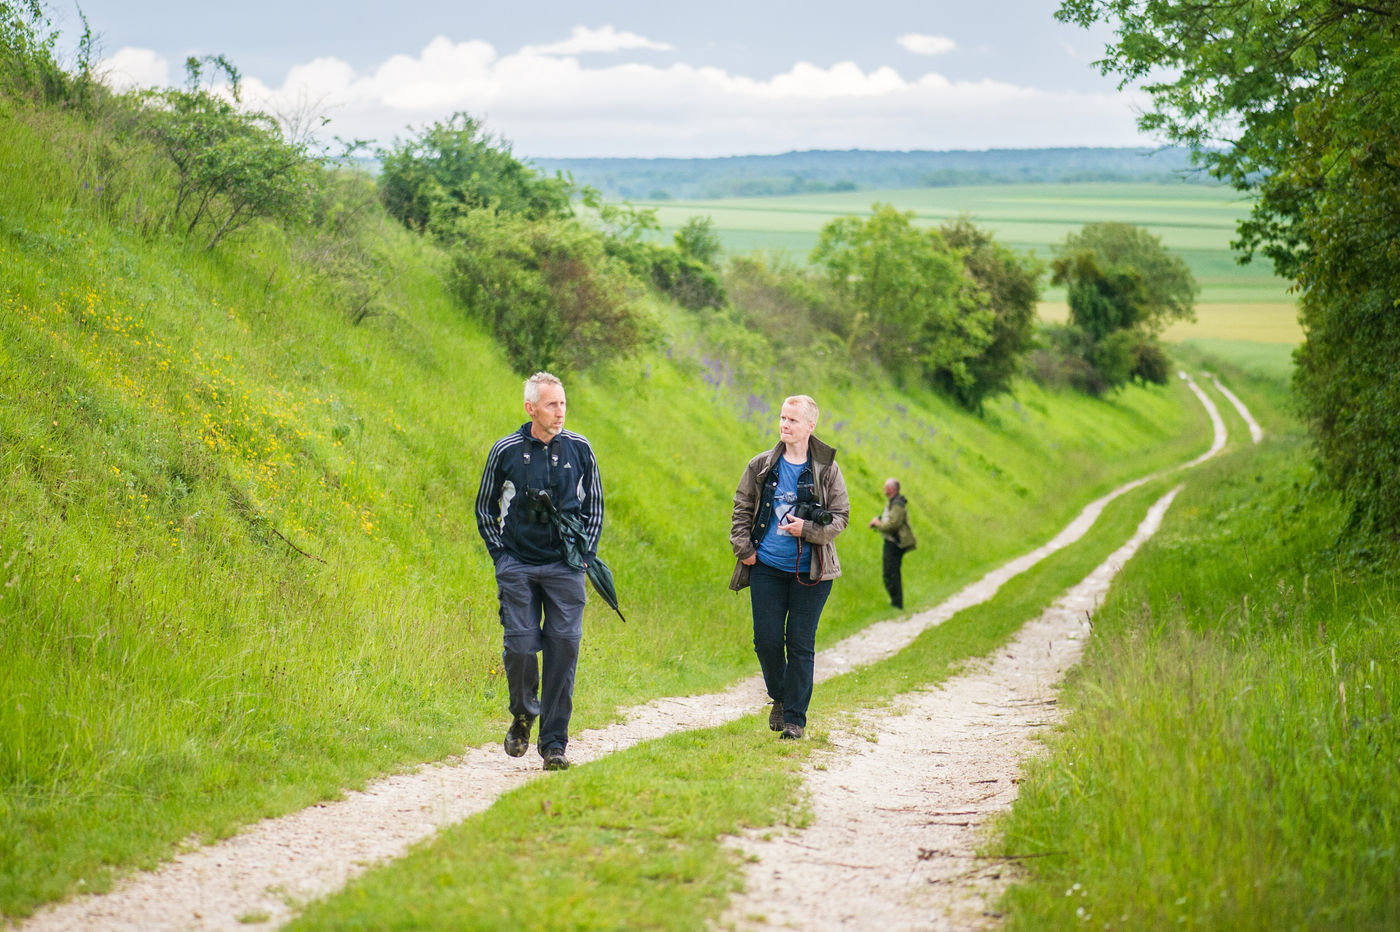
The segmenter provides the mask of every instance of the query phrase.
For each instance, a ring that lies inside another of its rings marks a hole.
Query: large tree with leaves
[[[891,204],[876,204],[870,217],[841,217],[825,224],[811,256],[814,263],[825,270],[833,290],[849,309],[852,350],[873,354],[887,368],[901,377],[915,376],[935,386],[971,387],[976,379],[970,363],[991,344],[995,313],[979,300],[975,282],[964,271],[959,253],[949,245],[940,231],[915,227],[912,213],[897,211]]]
[[[1057,18],[1086,26],[1099,21],[1115,24],[1117,33],[1099,67],[1122,77],[1124,85],[1143,81],[1154,107],[1139,120],[1142,127],[1194,148],[1209,172],[1257,196],[1250,217],[1240,225],[1236,246],[1246,260],[1257,250],[1272,260],[1280,274],[1296,282],[1305,340],[1296,357],[1295,385],[1302,410],[1313,431],[1322,468],[1347,496],[1355,529],[1395,550],[1400,549],[1400,145],[1400,90],[1400,0],[1267,0],[1181,3],[1170,0],[1064,0]]]

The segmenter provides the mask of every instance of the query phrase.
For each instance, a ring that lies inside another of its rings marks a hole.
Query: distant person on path
[[[537,372],[524,382],[524,410],[531,420],[494,444],[488,456],[475,506],[478,528],[495,564],[504,647],[503,655],[512,721],[504,740],[505,753],[515,758],[526,754],[532,727],[539,718],[538,748],[545,770],[567,770],[568,730],[585,601],[585,572],[571,568],[564,560],[561,538],[549,516],[550,503],[561,512],[579,514],[586,528],[586,562],[594,560],[605,512],[600,477],[593,451],[584,436],[565,430],[566,394],[560,379],[546,372]]]
[[[902,571],[901,564],[905,553],[915,548],[916,540],[908,522],[907,501],[902,494],[899,480],[890,477],[884,484],[884,493],[888,499],[883,513],[869,522],[869,527],[880,532],[884,539],[883,560],[883,581],[893,607],[903,609]]]
[[[832,448],[812,435],[820,414],[814,399],[801,394],[783,400],[779,422],[779,443],[750,459],[735,493],[730,540],[737,562],[730,586],[734,591],[750,588],[755,649],[771,703],[769,727],[784,739],[802,739],[813,685],[816,630],[833,581],[841,572],[833,541],[850,521],[847,491]]]

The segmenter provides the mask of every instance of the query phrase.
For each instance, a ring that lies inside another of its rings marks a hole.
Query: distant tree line
[[[1194,178],[1187,149],[1113,148],[996,149],[983,151],[925,151],[817,150],[776,155],[686,159],[652,158],[535,159],[532,163],[544,171],[562,172],[612,198],[646,200],[765,196],[975,184],[1084,182],[1097,181],[1178,182]]]

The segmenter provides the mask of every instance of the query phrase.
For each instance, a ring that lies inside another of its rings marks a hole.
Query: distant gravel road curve
[[[304,903],[332,894],[371,866],[402,856],[412,844],[491,806],[502,793],[545,775],[530,758],[507,758],[495,742],[409,773],[384,778],[343,798],[258,823],[228,839],[184,853],[153,871],[138,873],[117,882],[107,894],[84,894],[43,908],[16,928],[24,932],[103,929],[112,932],[166,930],[234,930],[277,928],[294,917]],[[915,636],[962,610],[990,599],[1003,583],[1082,537],[1109,502],[1164,473],[1157,473],[1123,485],[1089,505],[1050,542],[994,570],[935,607],[900,620],[878,623],[818,654],[815,674],[819,681],[886,658],[906,646]],[[760,676],[754,675],[721,692],[702,696],[664,698],[624,711],[622,723],[580,733],[571,740],[570,758],[579,765],[671,732],[715,726],[762,710],[767,701]],[[1216,437],[1208,453],[1179,468],[1189,468],[1215,454],[1225,443],[1225,427],[1214,405],[1185,373],[1181,373],[1211,415]]]

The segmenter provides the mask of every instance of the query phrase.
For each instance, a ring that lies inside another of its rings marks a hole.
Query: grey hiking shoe
[[[546,750],[543,755],[543,770],[550,771],[567,770],[570,764],[565,755],[563,749],[557,747]]]
[[[782,730],[783,726],[783,703],[779,700],[773,700],[769,718],[769,729],[776,732]]]
[[[779,739],[792,740],[797,740],[803,738],[804,732],[804,727],[793,723],[784,723],[782,726],[782,732]]]
[[[526,752],[529,745],[530,735],[534,720],[530,717],[525,715],[517,715],[514,719],[506,734],[504,742],[504,748],[507,754],[512,757],[522,757]]]

